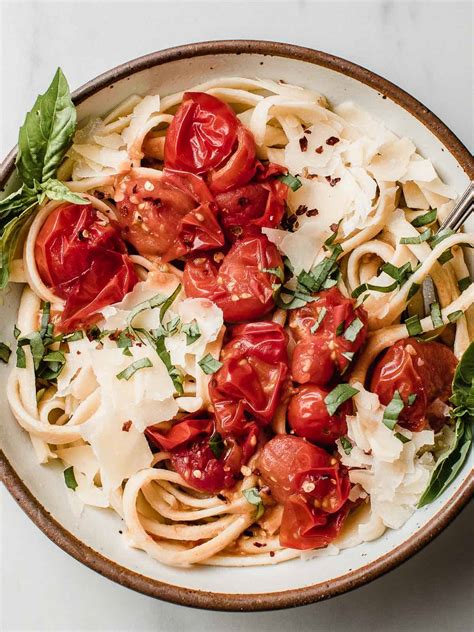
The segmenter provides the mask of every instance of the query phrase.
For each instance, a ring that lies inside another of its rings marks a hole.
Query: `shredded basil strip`
[[[50,306],[51,308],[50,302],[45,302],[43,308],[40,327],[40,333],[44,338],[45,333],[46,333],[50,318]]]
[[[65,342],[71,342],[83,339],[84,337],[83,331],[79,330],[76,331],[62,336],[61,335],[61,339]]]
[[[413,272],[410,261],[399,267],[395,266],[388,262],[381,266],[381,270],[397,281],[400,286],[404,283]]]
[[[345,454],[349,455],[351,453],[353,446],[351,442],[348,438],[347,436],[342,436],[340,439],[341,445],[345,453]]]
[[[430,313],[432,322],[435,329],[444,325],[440,306],[438,302],[435,302],[430,305]]]
[[[343,337],[347,340],[351,342],[355,341],[359,333],[364,327],[364,323],[357,317],[352,321],[344,332]]]
[[[75,491],[78,486],[74,473],[74,469],[73,466],[71,466],[66,469],[65,469],[63,473],[66,486],[70,489],[74,491]]]
[[[353,298],[357,298],[364,292],[370,290],[379,292],[384,293],[388,293],[396,290],[399,284],[398,281],[394,281],[393,283],[387,286],[380,286],[367,283],[364,283],[359,286],[355,288],[351,295]]]
[[[222,363],[217,360],[208,352],[198,363],[204,373],[209,375],[214,373],[222,367]]]
[[[407,298],[408,301],[415,296],[415,295],[419,290],[421,286],[421,285],[417,283],[413,283],[410,288]]]
[[[221,435],[216,431],[209,439],[209,446],[215,457],[218,459],[220,458],[225,448],[225,444],[224,443]]]
[[[133,321],[138,314],[148,309],[153,309],[160,306],[160,320],[162,321],[163,317],[178,295],[181,290],[181,284],[179,284],[171,295],[168,297],[162,294],[158,294],[148,300],[138,304],[130,313],[127,319],[127,326],[132,326]]]
[[[8,363],[12,352],[10,348],[5,343],[1,342],[0,343],[0,361],[1,361],[6,364]]]
[[[310,292],[316,292],[320,291],[330,275],[339,270],[336,262],[338,257],[343,251],[342,247],[339,243],[334,246],[331,256],[325,258],[310,270],[309,272],[303,271],[297,277],[300,285]]]
[[[260,495],[257,488],[253,487],[242,491],[243,496],[246,498],[247,502],[251,504],[256,506],[257,510],[256,511],[255,520],[258,520],[263,514],[265,509]]]
[[[426,213],[418,216],[412,220],[411,225],[417,228],[425,226],[434,222],[437,218],[437,209],[432,209]]]
[[[186,334],[186,343],[188,346],[195,342],[201,335],[201,333],[197,322],[194,318],[190,323],[186,323],[182,325],[181,331]]]
[[[442,265],[453,258],[454,255],[452,253],[450,249],[447,250],[438,257],[437,261]]]
[[[24,350],[22,346],[18,346],[17,348],[16,355],[16,367],[19,368],[26,368],[26,356]]]
[[[181,374],[177,368],[172,364],[170,355],[165,345],[165,339],[162,335],[154,340],[154,345],[157,353],[160,358],[164,364],[173,382],[174,387],[179,394],[183,394],[183,378]]]
[[[462,292],[466,290],[471,284],[471,278],[468,276],[459,280],[458,283],[459,290]]]
[[[341,404],[350,399],[360,391],[352,387],[348,384],[342,383],[337,386],[325,397],[324,401],[329,415],[333,416]]]
[[[48,362],[54,362],[65,363],[66,361],[65,355],[60,351],[52,351],[47,354],[43,357],[43,361]]]
[[[261,271],[275,276],[281,280],[282,284],[285,280],[284,270],[280,267],[276,267],[272,268],[263,268]]]
[[[410,406],[414,404],[417,398],[417,394],[416,394],[413,393],[408,396],[407,401],[408,405]]]
[[[345,325],[343,320],[337,327],[335,333],[336,336],[341,336],[344,331],[344,329]]]
[[[394,435],[395,437],[403,443],[406,443],[410,441],[410,439],[402,434],[398,432],[397,431]]]
[[[432,235],[432,231],[428,228],[423,232],[416,237],[402,237],[400,240],[400,244],[405,244],[409,245],[420,244],[430,239]]]
[[[423,333],[423,329],[421,325],[420,319],[418,315],[414,315],[406,319],[405,323],[409,336],[415,336]]]
[[[463,311],[461,310],[457,310],[447,315],[448,320],[452,323],[456,321],[463,315]]]
[[[317,320],[311,328],[310,330],[313,335],[318,329],[324,319],[326,315],[327,311],[326,307],[322,307],[319,311]]]
[[[21,333],[20,329],[18,328],[16,324],[15,324],[13,332],[15,339],[18,339]]]
[[[289,174],[278,176],[278,179],[292,189],[292,191],[297,191],[302,185],[302,183],[299,178],[288,173]]]
[[[430,240],[430,245],[433,250],[439,243],[440,243],[445,239],[454,234],[456,233],[452,229],[446,228],[442,230],[437,232]]]
[[[134,362],[116,375],[119,380],[123,379],[128,381],[138,370],[154,366],[149,358],[145,357],[138,360]]]
[[[396,390],[391,401],[389,403],[385,409],[383,417],[383,422],[391,431],[395,427],[400,413],[403,409],[405,405],[402,399],[398,390]]]

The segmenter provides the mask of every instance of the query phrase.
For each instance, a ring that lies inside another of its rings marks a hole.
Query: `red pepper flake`
[[[335,223],[334,223],[330,225],[330,228],[333,233],[337,232],[339,228],[339,224]]]
[[[129,432],[130,428],[132,424],[132,421],[130,420],[125,422],[124,423],[122,427],[122,431],[127,432]]]
[[[307,214],[306,212],[307,217],[311,217],[316,216],[319,214],[319,210],[315,208],[307,211]]]
[[[318,147],[315,150],[315,151],[317,154],[321,154],[322,153],[324,149],[322,145]]]
[[[308,207],[305,205],[300,205],[296,210],[296,215],[298,216],[303,215],[308,212]]]
[[[326,176],[325,178],[332,188],[333,187],[342,179],[340,177],[332,178],[330,177],[332,176]]]
[[[254,542],[253,545],[254,546],[258,548],[266,547],[267,545],[266,543]]]
[[[274,557],[275,556],[275,552],[274,551],[270,551],[270,553],[269,551],[270,557]]]
[[[336,144],[341,140],[333,135],[326,140],[326,144],[332,146]]]
[[[309,135],[313,132],[311,130],[307,129],[306,130],[305,128],[304,133]]]
[[[300,148],[302,152],[306,152],[308,147],[308,139],[304,136],[300,138],[299,141]]]

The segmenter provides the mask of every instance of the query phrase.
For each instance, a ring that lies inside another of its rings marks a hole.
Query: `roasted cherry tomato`
[[[255,451],[257,443],[258,429],[254,423],[248,423],[244,434],[238,438],[231,436],[226,437],[221,446],[221,454],[215,454],[210,446],[210,439],[214,432],[215,424],[214,419],[202,418],[195,418],[190,414],[173,425],[169,430],[165,432],[156,427],[148,427],[144,433],[151,445],[169,452],[172,465],[177,472],[193,487],[199,490],[214,493],[224,489],[233,487],[240,475],[240,468],[245,464]]]
[[[203,256],[188,260],[185,267],[183,279],[184,288],[188,297],[203,297],[212,300],[223,310],[224,318],[227,322],[241,322],[260,318],[269,312],[274,306],[274,284],[278,282],[278,276],[267,271],[276,268],[283,271],[283,263],[276,247],[263,234],[250,234],[235,243],[224,257],[220,266],[216,262],[219,256]]]
[[[164,170],[163,176],[133,178],[127,175],[117,183],[115,199],[124,238],[134,246],[140,254],[161,256],[165,262],[192,252],[219,248],[224,245],[224,237],[216,218],[217,208],[212,196],[204,182],[198,177],[192,174]]]
[[[257,322],[236,327],[233,331],[233,338],[224,348],[221,355],[222,366],[214,375],[209,387],[209,391],[215,414],[218,431],[225,435],[232,433],[239,434],[246,430],[248,419],[255,419],[261,426],[270,423],[275,413],[276,408],[283,396],[288,373],[287,362],[287,335],[280,325],[270,322]]]
[[[93,323],[100,318],[98,311],[106,306],[119,301],[133,288],[138,279],[117,228],[104,217],[99,216],[91,205],[64,204],[56,208],[48,217],[41,229],[35,244],[35,258],[42,281],[65,301],[64,309],[57,325],[58,331],[66,332]]]
[[[324,450],[301,438],[290,435],[277,435],[264,446],[257,465],[263,479],[270,488],[273,498],[284,505],[283,517],[280,532],[280,544],[299,549],[317,548],[326,545],[336,537],[340,530],[348,511],[346,503],[350,490],[350,483],[346,469],[333,457]]]
[[[429,423],[437,431],[447,419],[437,413],[436,401],[446,402],[451,395],[451,388],[457,361],[452,351],[445,345],[434,341],[428,342],[419,342],[414,337],[398,341],[387,350],[376,364],[371,378],[371,390],[378,395],[382,404],[387,405],[393,398],[395,391],[398,391],[405,405],[399,416],[399,424],[413,431],[422,430]],[[415,397],[413,403],[409,404],[409,396]]]
[[[292,361],[292,373],[294,380],[302,384],[310,382],[323,386],[328,383],[336,371],[341,374],[347,370],[353,356],[365,342],[366,335],[367,313],[362,307],[355,308],[355,301],[344,297],[336,287],[317,294],[317,300],[291,312],[290,317],[290,327],[297,342]]]
[[[273,176],[286,172],[285,168],[270,163],[266,168],[261,167],[255,181],[242,186],[235,186],[226,192],[216,195],[216,202],[219,208],[219,217],[229,239],[233,240],[241,234],[244,228],[250,225],[261,227],[275,227],[279,225],[284,214],[288,190],[288,186]]]
[[[254,175],[256,170],[255,143],[252,134],[243,126],[239,124],[237,135],[237,147],[235,151],[225,164],[217,170],[211,171],[208,175],[209,186],[212,192],[217,195],[229,190],[243,185],[250,181]]]
[[[303,437],[323,446],[333,446],[335,440],[347,433],[346,414],[351,414],[351,406],[349,402],[345,402],[339,407],[334,415],[329,414],[324,400],[329,391],[311,384],[300,388],[297,394],[292,397],[288,409],[288,421],[297,436]]]
[[[164,151],[165,157],[165,164],[167,168],[186,171],[197,174],[205,173],[222,165],[231,154],[237,141],[237,134],[240,124],[234,112],[227,104],[213,96],[200,92],[186,92],[183,96],[183,100],[174,117],[167,131]]]

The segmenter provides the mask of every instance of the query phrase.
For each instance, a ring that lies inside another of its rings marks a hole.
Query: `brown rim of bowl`
[[[97,572],[120,584],[150,596],[181,605],[223,611],[259,611],[305,605],[341,594],[370,582],[408,559],[436,537],[460,512],[474,492],[474,473],[470,474],[453,497],[431,520],[401,545],[366,566],[329,581],[297,589],[279,592],[248,595],[203,592],[165,583],[139,574],[118,565],[87,546],[59,524],[30,492],[1,451],[0,456],[0,478],[20,506],[31,519],[49,538],[73,557]],[[366,69],[346,60],[323,52],[288,44],[256,40],[224,40],[189,44],[149,54],[118,66],[87,83],[73,93],[73,101],[77,105],[99,90],[140,71],[180,59],[220,54],[237,54],[247,53],[288,58],[308,62],[344,74],[365,84],[392,100],[414,116],[437,137],[455,158],[471,180],[474,175],[474,161],[470,153],[457,137],[427,108],[399,87]],[[4,187],[14,168],[15,147],[2,164],[0,170],[0,187]]]

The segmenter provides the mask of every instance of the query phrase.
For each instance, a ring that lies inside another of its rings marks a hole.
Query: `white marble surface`
[[[317,48],[352,60],[390,79],[418,98],[450,126],[466,145],[473,148],[472,93],[472,5],[468,2],[325,2],[295,1],[143,2],[29,2],[0,0],[1,43],[0,114],[1,126],[0,155],[4,156],[15,142],[19,124],[38,93],[46,87],[57,65],[62,66],[73,88],[114,65],[157,49],[205,39],[250,38],[286,41]],[[474,507],[467,508],[454,524],[424,551],[392,573],[359,590],[330,601],[285,612],[249,615],[200,612],[154,601],[116,585],[75,562],[44,537],[2,488],[0,498],[0,563],[1,567],[0,630],[62,630],[71,632],[97,630],[203,630],[228,632],[246,627],[252,630],[323,630],[327,632],[353,630],[437,632],[443,630],[466,632],[474,629],[472,558],[472,530]]]

